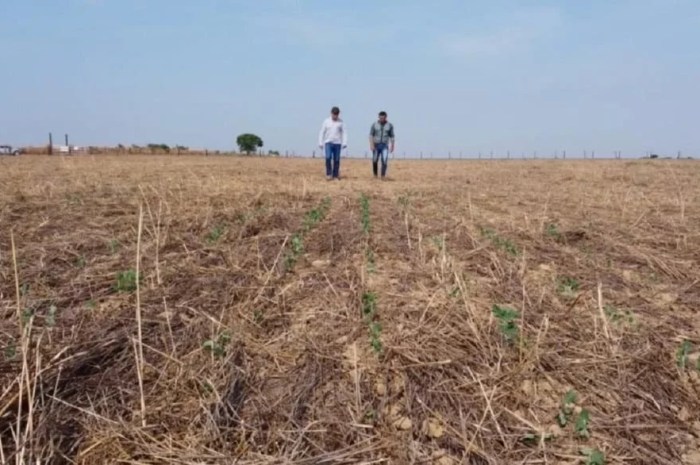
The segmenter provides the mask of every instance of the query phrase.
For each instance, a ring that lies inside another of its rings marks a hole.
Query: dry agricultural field
[[[341,182],[326,182],[323,161],[226,157],[23,157],[0,159],[0,463],[243,464],[700,464],[700,265],[700,165],[691,161],[391,161],[388,182],[372,180],[370,161],[342,160]]]

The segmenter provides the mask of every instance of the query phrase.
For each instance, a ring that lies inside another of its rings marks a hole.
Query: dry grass
[[[369,161],[343,161],[341,182],[326,183],[321,161],[224,158],[24,157],[0,160],[0,463],[247,464],[387,463],[556,464],[587,463],[581,449],[600,449],[609,464],[698,464],[700,399],[698,305],[700,301],[700,165],[692,162],[392,162],[389,182],[373,181]],[[362,218],[360,195],[366,194],[369,216]],[[575,405],[562,401],[569,390],[577,392]],[[326,197],[330,198],[329,210],[317,214]]]

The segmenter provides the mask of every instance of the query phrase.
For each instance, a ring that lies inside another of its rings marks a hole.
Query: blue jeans
[[[378,173],[378,162],[381,157],[381,176],[384,177],[386,176],[388,162],[388,158],[389,152],[388,145],[384,143],[376,143],[373,152],[373,171],[375,178]]]
[[[341,148],[341,144],[326,143],[325,146],[326,174],[328,177],[339,178],[339,171]]]

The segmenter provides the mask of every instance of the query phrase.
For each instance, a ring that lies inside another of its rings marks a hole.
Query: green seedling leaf
[[[561,234],[558,230],[557,225],[552,223],[547,226],[546,234],[551,237],[556,239],[560,239],[561,238]]]
[[[573,404],[577,403],[578,397],[577,392],[573,390],[569,390],[565,395],[563,399],[563,401],[564,405]]]
[[[108,245],[109,247],[110,253],[115,254],[118,250],[120,246],[119,242],[115,239],[111,239]]]
[[[214,351],[214,350],[216,346],[216,342],[213,340],[208,340],[204,342],[202,346],[204,350]]]
[[[22,325],[23,327],[28,325],[33,317],[34,313],[33,309],[27,308],[28,309],[24,309],[21,315]]]
[[[680,369],[685,369],[687,365],[690,351],[692,350],[692,345],[688,340],[684,340],[678,350],[677,349],[676,358],[677,364]]]
[[[574,297],[580,288],[580,284],[576,279],[569,277],[565,277],[560,280],[558,288],[559,293],[566,297]]]
[[[365,292],[362,296],[362,307],[363,315],[368,319],[373,318],[376,312],[376,294],[372,292]]]
[[[229,344],[231,340],[231,335],[227,332],[223,332],[225,333],[220,334],[218,338],[218,342],[221,346],[225,346]]]
[[[590,438],[590,433],[588,427],[590,419],[590,413],[584,408],[579,415],[576,421],[575,426],[575,430],[578,436],[582,438]]]
[[[209,233],[207,237],[207,241],[211,244],[215,243],[216,242],[222,237],[225,232],[225,229],[221,226],[215,226]]]
[[[585,448],[580,451],[585,457],[585,465],[605,465],[606,461],[605,459],[605,455],[598,449]]]
[[[137,280],[136,271],[132,270],[128,270],[123,272],[118,273],[117,277],[117,281],[115,287],[117,291],[122,292],[131,292],[135,291],[137,286],[136,283]],[[139,278],[139,280],[143,280],[142,274]]]
[[[492,306],[492,312],[494,316],[499,322],[499,326],[502,334],[506,341],[511,342],[515,341],[517,338],[519,333],[519,329],[517,325],[517,320],[520,316],[519,312],[509,308],[496,305]]]

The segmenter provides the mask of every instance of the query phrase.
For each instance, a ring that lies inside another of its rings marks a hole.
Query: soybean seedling
[[[517,338],[519,334],[519,329],[517,325],[517,320],[520,316],[518,311],[505,307],[501,307],[495,304],[492,308],[492,312],[494,316],[499,322],[499,328],[505,340],[510,343],[514,342]]]
[[[565,427],[568,423],[573,413],[576,401],[578,397],[576,392],[570,389],[564,396],[560,410],[557,416],[557,421],[560,427]]]

